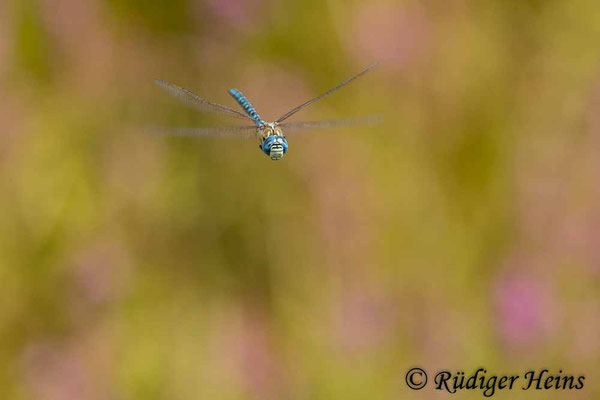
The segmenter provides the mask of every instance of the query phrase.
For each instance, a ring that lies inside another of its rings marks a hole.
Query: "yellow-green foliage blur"
[[[450,398],[434,389],[433,374],[441,370],[472,372],[484,366],[490,374],[521,374],[532,369],[587,377],[583,390],[503,391],[494,396],[523,399],[600,398],[600,6],[598,0],[349,0],[103,0],[2,0],[0,4],[0,398],[13,400],[362,399]],[[377,61],[381,65],[349,86],[292,117],[294,121],[381,115],[385,122],[378,126],[328,129],[288,134],[289,150],[283,161],[273,162],[258,150],[258,140],[203,139],[147,135],[144,126],[226,126],[237,122],[187,109],[154,85],[154,78],[169,81],[237,109],[226,90],[236,87],[246,94],[264,119],[272,119]],[[416,393],[406,386],[404,374],[416,365],[431,373],[428,387]],[[482,399],[481,389],[455,393],[456,398]]]

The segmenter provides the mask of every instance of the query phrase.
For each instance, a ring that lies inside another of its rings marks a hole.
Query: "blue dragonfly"
[[[243,109],[244,113],[210,101],[195,94],[185,89],[162,80],[156,80],[155,83],[188,106],[203,111],[222,114],[228,116],[251,121],[254,125],[242,126],[188,128],[155,127],[150,129],[154,132],[185,136],[248,137],[256,137],[260,140],[259,149],[273,160],[281,160],[288,151],[288,143],[282,129],[290,130],[348,126],[363,124],[372,124],[380,122],[379,117],[369,117],[303,122],[284,122],[290,117],[306,107],[344,87],[376,66],[376,62],[324,93],[305,102],[289,111],[271,123],[262,119],[246,97],[238,89],[230,89],[229,93]]]

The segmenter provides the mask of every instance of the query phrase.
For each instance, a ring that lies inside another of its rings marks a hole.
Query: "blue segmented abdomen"
[[[263,125],[264,121],[260,117],[254,108],[245,96],[241,92],[236,89],[229,89],[229,93],[240,105],[251,118],[256,122],[257,126]]]

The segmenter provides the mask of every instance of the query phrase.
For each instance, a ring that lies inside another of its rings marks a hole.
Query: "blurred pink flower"
[[[568,255],[570,260],[573,260],[573,264],[577,265],[581,263],[585,269],[591,273],[597,274],[600,273],[600,213],[595,213],[592,215],[583,215],[569,218],[565,223],[565,227],[561,232],[560,240],[562,241],[565,255]],[[589,212],[589,209],[584,209],[579,212],[582,213]]]
[[[232,25],[238,26],[241,25],[245,27],[249,24],[254,14],[254,10],[259,6],[259,0],[207,0],[207,5],[212,12]]]
[[[336,310],[337,318],[337,339],[341,344],[345,350],[358,351],[365,351],[373,349],[382,343],[389,335],[392,326],[391,303],[388,307],[383,300],[374,295],[362,291],[350,294],[343,299],[340,305],[340,310]]]
[[[495,306],[498,323],[498,329],[502,340],[511,345],[529,344],[546,335],[553,327],[553,315],[556,311],[551,304],[551,299],[546,288],[538,280],[522,275],[517,274],[500,278],[497,282],[495,290]]]
[[[387,3],[366,2],[357,7],[354,18],[354,27],[351,35],[342,35],[346,40],[346,45],[350,50],[355,52],[357,57],[362,59],[382,61],[387,65],[403,66],[410,59],[416,56],[418,51],[424,48],[427,40],[427,18],[423,9],[417,5],[403,6]]]
[[[518,161],[519,209],[520,232],[530,247],[529,253],[535,252],[538,266],[544,264],[540,270],[581,267],[597,275],[600,271],[600,200],[600,118],[597,111],[600,105],[600,75],[596,87],[592,90],[588,100],[586,121],[589,131],[575,142],[572,138],[554,138],[553,144],[547,145],[545,150],[532,155],[532,147],[528,146]]]
[[[584,151],[588,153],[586,158],[582,157],[580,151],[577,158],[584,163],[580,167],[582,171],[587,171],[588,179],[588,184],[584,186],[589,189],[589,204],[593,206],[591,210],[581,207],[582,221],[578,233],[582,236],[575,235],[574,240],[579,243],[580,239],[585,255],[585,261],[590,270],[595,273],[600,273],[600,113],[597,112],[600,108],[600,71],[598,71],[595,87],[587,110],[589,129],[589,140]]]
[[[264,399],[279,398],[283,366],[278,362],[274,352],[269,323],[266,315],[260,310],[250,306],[243,309],[239,309],[226,307],[216,314],[216,318],[211,325],[212,329],[211,363],[215,379],[224,379],[227,384],[241,387],[254,397]]]
[[[100,394],[94,394],[94,389],[90,379],[89,371],[85,371],[83,360],[79,355],[65,348],[36,344],[27,348],[23,357],[23,366],[25,374],[25,380],[30,391],[32,399],[57,400],[83,400],[100,398]]]
[[[84,90],[87,98],[95,91],[101,91],[106,90],[107,84],[112,77],[111,72],[114,67],[114,44],[111,39],[108,27],[103,23],[101,5],[99,1],[55,0],[41,0],[39,5],[43,20],[52,37],[53,42],[59,50],[61,61],[58,77],[64,90],[71,87],[77,90]]]
[[[571,338],[571,344],[569,348],[569,353],[575,359],[579,361],[585,360],[596,361],[600,352],[600,342],[597,337],[600,332],[600,318],[597,317],[600,315],[600,299],[595,299],[591,300],[587,300],[577,304],[569,312],[569,321],[573,334]]]
[[[259,398],[270,398],[269,394],[276,383],[277,369],[276,367],[268,330],[268,323],[266,316],[253,312],[246,316],[244,334],[242,338],[242,361],[246,379],[248,386],[257,394]]]
[[[129,256],[125,249],[116,242],[108,241],[102,241],[94,243],[76,254],[74,258],[73,276],[78,292],[82,297],[78,300],[85,300],[92,304],[100,304],[113,299],[124,285],[130,272],[130,267]],[[77,301],[78,304],[82,302]]]

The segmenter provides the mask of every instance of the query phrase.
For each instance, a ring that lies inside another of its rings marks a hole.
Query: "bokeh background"
[[[427,0],[421,1],[273,0],[3,0],[0,7],[0,386],[5,399],[357,399],[450,398],[429,388],[413,393],[403,383],[408,367],[472,371],[481,365],[498,374],[545,368],[586,376],[585,390],[562,393],[513,390],[497,396],[508,398],[600,398],[600,327],[600,4],[595,0]],[[375,60],[381,65],[343,90],[294,116],[294,120],[380,114],[386,119],[380,126],[289,134],[290,150],[284,161],[274,163],[258,150],[256,141],[169,138],[144,135],[143,125],[216,126],[232,122],[186,109],[151,83],[158,77],[173,82],[220,103],[236,106],[225,90],[235,86],[246,93],[264,118],[273,118],[353,74]],[[454,395],[461,398],[482,398],[477,390]]]

